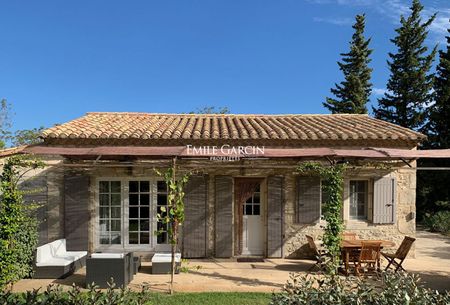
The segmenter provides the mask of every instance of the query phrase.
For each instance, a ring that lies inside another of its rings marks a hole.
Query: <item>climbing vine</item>
[[[340,249],[341,237],[343,229],[342,212],[342,206],[343,202],[342,198],[343,188],[343,174],[346,168],[345,164],[333,164],[330,166],[324,166],[323,164],[316,162],[307,162],[300,165],[297,169],[299,173],[317,175],[322,179],[322,189],[324,194],[326,194],[322,209],[322,218],[326,221],[326,225],[324,229],[323,239],[323,243],[327,250],[331,258],[327,263],[326,267],[329,274],[336,274],[339,266],[340,256]]]
[[[167,227],[168,238],[171,245],[171,276],[170,293],[173,294],[173,283],[175,271],[175,256],[179,242],[179,226],[183,223],[185,218],[184,199],[185,193],[184,188],[188,181],[190,174],[186,174],[182,175],[178,178],[176,174],[176,165],[174,160],[174,165],[163,172],[156,171],[158,175],[162,176],[166,182],[168,194],[167,199],[167,210],[163,206],[157,216],[157,220]],[[161,234],[163,231],[157,231],[156,234]]]
[[[0,191],[2,195],[0,202],[0,289],[8,284],[11,284],[20,279],[31,275],[32,271],[33,255],[38,239],[37,227],[38,223],[36,218],[33,213],[38,206],[37,204],[25,204],[23,199],[24,191],[19,189],[19,182],[28,170],[34,169],[43,166],[43,162],[28,156],[14,156],[6,159],[1,176]]]

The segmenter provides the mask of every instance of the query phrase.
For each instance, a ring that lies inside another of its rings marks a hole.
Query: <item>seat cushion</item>
[[[171,262],[171,253],[155,253],[153,257],[152,258],[152,263],[164,263]],[[180,253],[176,253],[175,256],[175,262],[180,262],[181,260],[181,255]]]
[[[87,251],[68,251],[61,257],[74,257],[75,260],[81,259],[82,258],[86,256],[87,256]],[[58,257],[60,257],[59,255]]]
[[[74,261],[73,257],[67,258],[61,257],[59,258],[52,258],[42,262],[37,262],[36,265],[37,267],[52,266],[65,266],[69,265],[74,262]]]
[[[123,253],[92,253],[91,256],[91,258],[124,258],[125,254]]]

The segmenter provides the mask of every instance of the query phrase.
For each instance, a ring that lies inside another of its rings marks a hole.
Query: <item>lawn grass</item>
[[[208,292],[204,293],[175,293],[174,295],[170,295],[157,293],[152,293],[150,299],[150,304],[167,305],[206,305],[245,305],[262,304],[266,305],[269,304],[271,297],[271,293],[248,293],[240,292],[242,293],[234,292]]]

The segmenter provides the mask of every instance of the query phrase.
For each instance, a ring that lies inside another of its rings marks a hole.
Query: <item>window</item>
[[[367,219],[368,199],[368,181],[360,180],[350,180],[350,219]]]
[[[161,217],[165,217],[167,214],[167,203],[168,205],[167,198],[167,186],[165,182],[166,181],[157,181],[157,193],[156,197],[157,205],[157,213],[161,215]],[[157,238],[157,244],[167,244],[168,242],[168,224],[158,220],[157,225],[157,229],[158,233]],[[165,211],[162,210],[163,206],[165,209]]]
[[[129,191],[128,195],[129,201],[128,213],[129,218],[128,231],[129,244],[147,245],[150,244],[150,181],[129,181]]]
[[[259,185],[253,194],[246,202],[243,206],[243,215],[260,215],[260,187]]]
[[[117,244],[121,244],[121,221],[122,217],[121,196],[121,181],[99,181],[99,226],[100,236],[99,238],[100,244],[106,245]]]
[[[157,221],[157,213],[162,213],[164,217],[166,212],[162,212],[163,207],[167,208],[167,187],[164,181],[148,178],[103,178],[98,181],[97,188],[98,193],[97,201],[96,246],[100,250],[112,248],[116,249],[121,248],[128,248],[131,250],[136,250],[151,247],[157,247],[158,250],[165,251],[168,245],[168,234],[167,225]],[[162,234],[154,234],[158,230]]]

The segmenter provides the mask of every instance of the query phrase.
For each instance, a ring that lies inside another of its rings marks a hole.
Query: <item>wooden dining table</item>
[[[385,240],[364,240],[356,239],[354,240],[342,240],[341,243],[341,247],[345,271],[346,275],[350,274],[349,273],[350,255],[353,252],[359,252],[359,251],[362,247],[362,243],[365,242],[380,242],[381,244],[381,249],[386,248],[391,248],[395,246],[395,243],[391,241]],[[377,267],[379,270],[380,266],[380,262],[381,258],[379,257],[378,256],[377,263]]]

